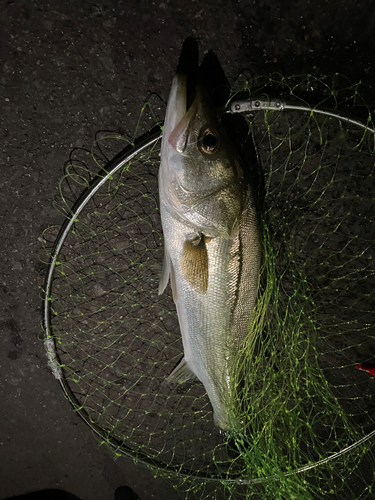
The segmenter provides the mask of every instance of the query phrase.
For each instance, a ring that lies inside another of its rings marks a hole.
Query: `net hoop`
[[[161,140],[162,133],[159,129],[155,133],[147,134],[145,138],[141,138],[136,145],[132,145],[127,147],[107,164],[106,168],[101,171],[84,191],[72,207],[61,227],[52,249],[47,271],[43,293],[43,315],[44,343],[49,365],[55,377],[59,382],[64,394],[78,414],[98,437],[110,445],[117,456],[124,455],[153,469],[158,470],[162,469],[174,475],[184,477],[191,477],[192,473],[179,467],[158,463],[147,456],[128,447],[124,443],[109,435],[107,431],[95,423],[76,398],[63,374],[60,364],[55,342],[52,331],[51,316],[51,300],[55,267],[61,250],[68,235],[78,216],[88,202],[107,181],[121,168],[147,148],[154,145]],[[276,98],[251,98],[240,100],[234,100],[229,103],[225,113],[246,115],[259,111],[272,111],[281,112],[285,110],[290,110],[313,114],[323,115],[349,123],[375,135],[375,130],[364,123],[347,115],[327,109],[297,104]],[[306,472],[332,461],[371,440],[375,435],[375,430],[346,448],[314,463],[304,465],[294,470],[283,473],[285,477]],[[244,479],[234,479],[212,476],[200,473],[194,473],[194,480],[209,482],[220,482],[224,481],[229,484],[247,485],[264,483],[268,481],[280,479],[275,475],[260,478]]]

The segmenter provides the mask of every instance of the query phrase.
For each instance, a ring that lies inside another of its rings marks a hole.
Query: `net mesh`
[[[72,405],[119,455],[125,454],[148,464],[156,473],[169,478],[185,498],[252,498],[257,499],[372,498],[375,466],[372,450],[375,437],[375,379],[368,373],[354,369],[357,363],[375,363],[375,289],[374,284],[375,194],[374,133],[351,122],[297,109],[288,111],[259,111],[247,115],[248,133],[257,155],[259,214],[264,256],[260,284],[259,299],[251,321],[251,334],[238,354],[234,380],[236,396],[232,409],[242,423],[242,430],[225,435],[214,427],[210,402],[201,383],[165,384],[165,379],[180,361],[183,351],[177,316],[169,288],[159,297],[158,286],[163,257],[163,241],[158,204],[159,139],[107,178],[106,162],[123,147],[124,137],[103,134],[90,151],[74,150],[61,185],[58,206],[69,218],[72,205],[96,175],[106,180],[75,217],[57,258],[51,290],[47,298],[51,317],[47,337],[54,340],[57,369]],[[354,86],[338,75],[324,79],[271,77],[249,78],[245,75],[236,82],[232,97],[270,94],[289,98],[302,107],[319,95],[319,104],[336,111],[350,111],[372,128],[371,89],[359,83]],[[143,108],[137,132],[144,132],[163,115],[163,108],[150,102]],[[49,228],[44,234],[46,253],[58,235],[58,228]]]

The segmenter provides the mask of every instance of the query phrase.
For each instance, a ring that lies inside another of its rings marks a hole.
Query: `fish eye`
[[[220,138],[219,134],[216,129],[208,128],[203,133],[200,138],[198,142],[198,146],[201,151],[206,153],[211,154],[217,151],[220,146]]]

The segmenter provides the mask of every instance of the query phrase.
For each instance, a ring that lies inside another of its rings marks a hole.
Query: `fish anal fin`
[[[208,269],[208,258],[206,244],[206,237],[199,237],[191,240],[187,240],[185,241],[181,257],[180,264],[181,269],[187,281],[194,290],[201,294],[205,294],[208,286],[208,278],[209,274]],[[210,240],[207,237],[207,242]]]
[[[191,370],[188,366],[186,361],[184,357],[179,364],[177,366],[171,373],[166,380],[168,382],[182,383],[186,382],[190,380],[197,380],[196,376]]]

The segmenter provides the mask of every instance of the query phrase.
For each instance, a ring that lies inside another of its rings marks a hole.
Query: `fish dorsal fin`
[[[181,269],[187,281],[194,290],[201,294],[205,294],[208,286],[208,258],[206,244],[209,240],[202,235],[198,235],[192,239],[185,241],[180,262]]]
[[[183,383],[189,380],[197,380],[196,376],[191,370],[188,366],[186,361],[184,357],[181,361],[168,377],[166,381],[168,382]]]

